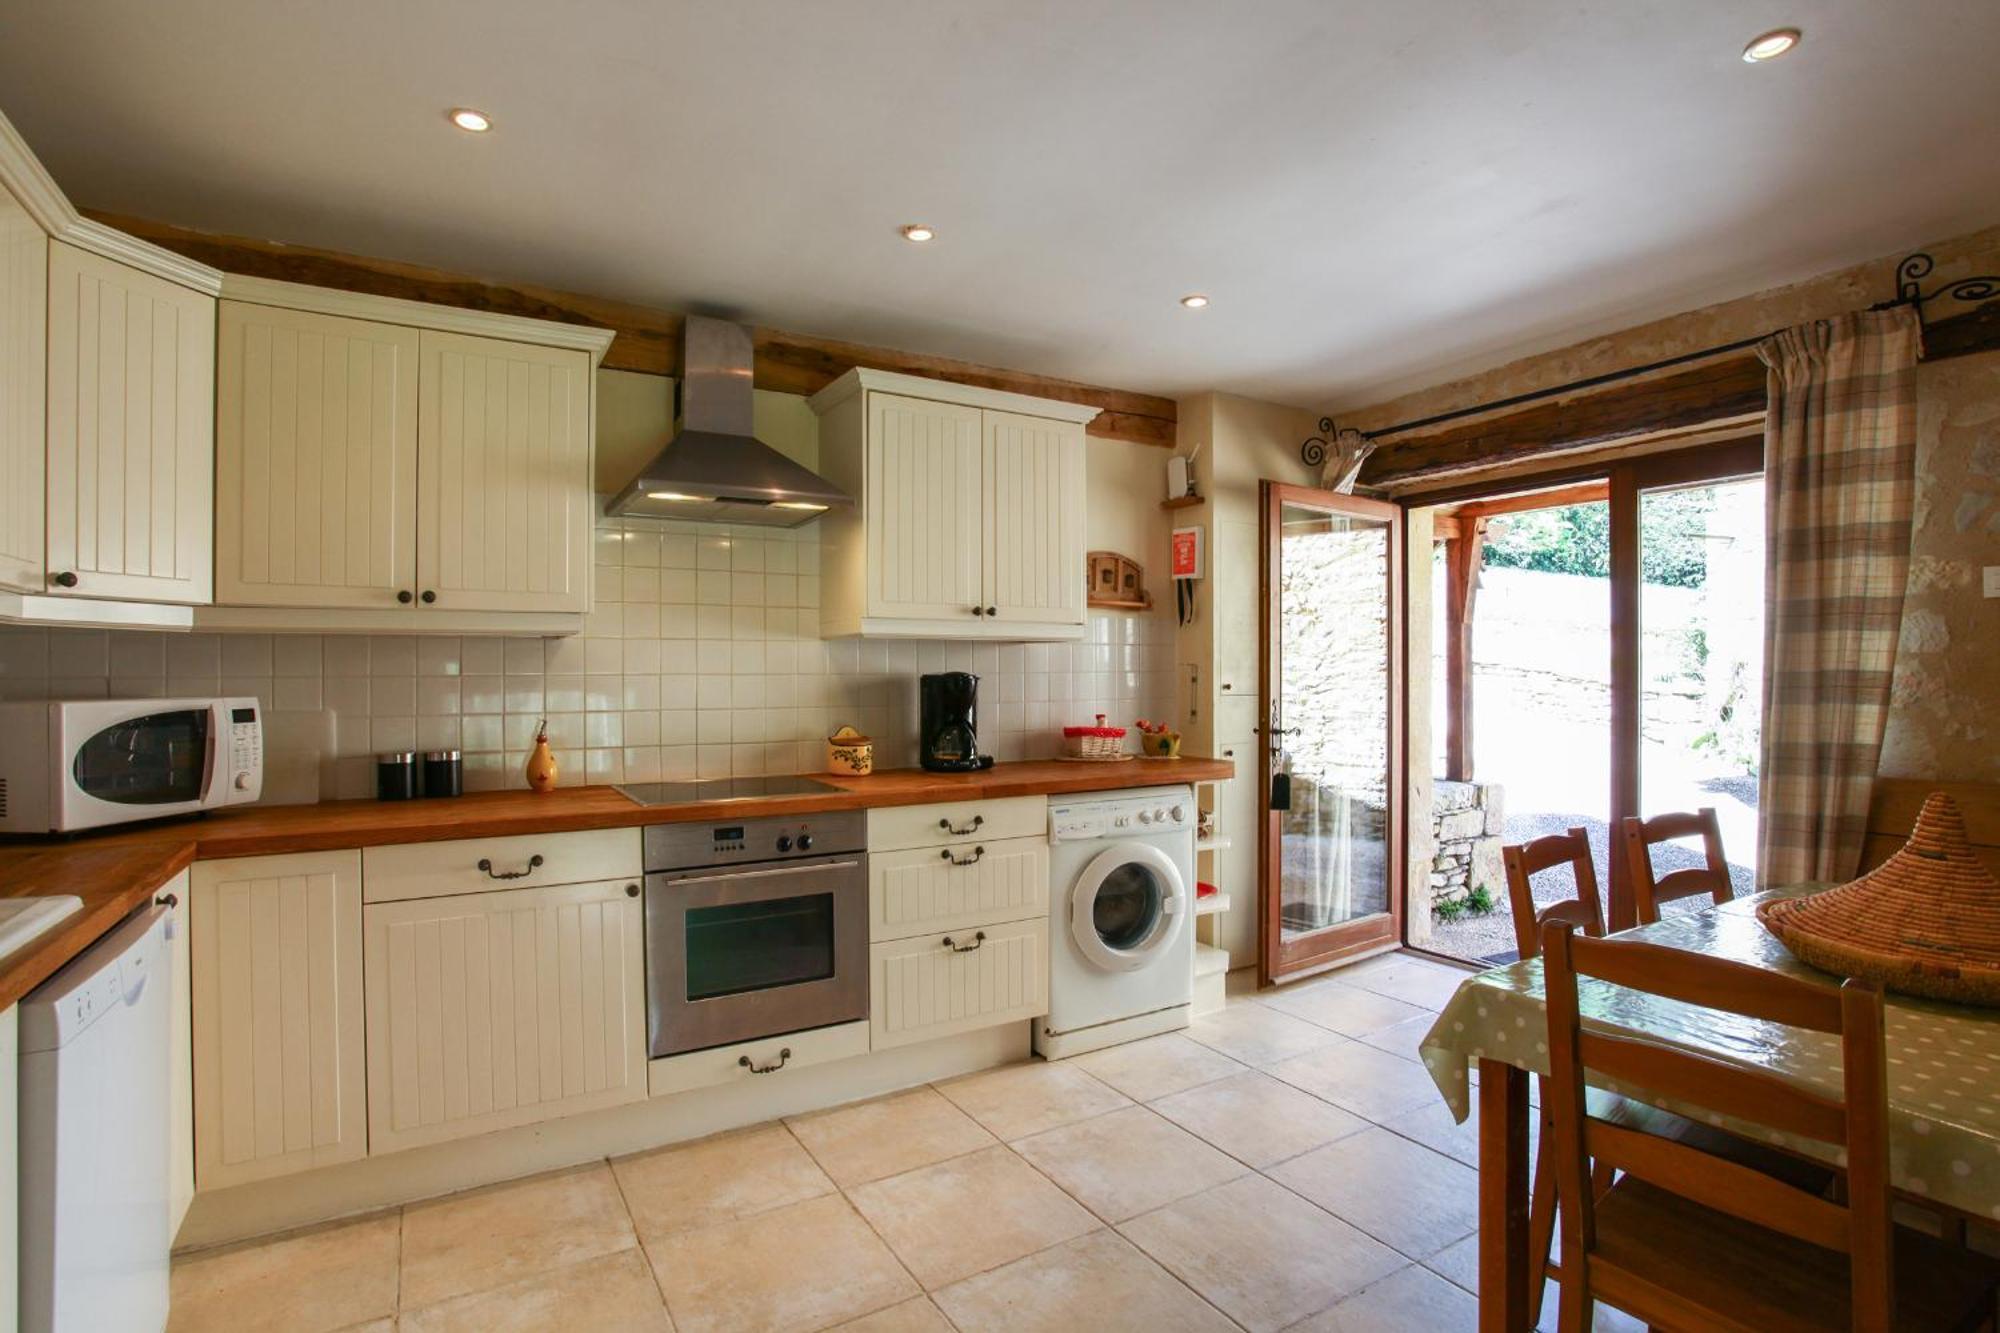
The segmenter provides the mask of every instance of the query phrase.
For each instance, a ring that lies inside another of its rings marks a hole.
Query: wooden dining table
[[[1529,959],[1472,976],[1461,985],[1420,1045],[1423,1061],[1458,1122],[1479,1110],[1479,1299],[1481,1333],[1527,1330],[1531,1273],[1528,1241],[1530,1076],[1550,1073],[1541,961]],[[2000,1011],[1891,995],[1885,1005],[1891,1183],[1900,1194],[1938,1212],[1991,1223],[2000,1219]],[[1585,1024],[1775,1074],[1836,1099],[1842,1095],[1837,1039],[1582,979],[1578,999]],[[1825,885],[1799,885],[1674,915],[1620,935],[1836,984],[1837,979],[1797,961],[1755,918],[1755,904],[1772,896],[1816,892]],[[1836,1150],[1625,1087],[1617,1091],[1799,1154],[1834,1161]]]

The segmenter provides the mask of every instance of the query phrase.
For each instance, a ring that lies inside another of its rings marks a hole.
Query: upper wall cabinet
[[[590,605],[594,367],[611,341],[609,332],[233,276],[224,281],[218,361],[216,608],[198,614],[198,625],[220,628],[546,634],[575,633]]]
[[[821,471],[859,500],[858,509],[822,518],[822,632],[829,635],[1052,640],[1081,638],[1085,619],[1085,426],[1096,409],[899,374],[856,369],[810,400],[821,419]]]
[[[191,606],[211,599],[213,430],[216,271],[79,216],[5,118],[0,115],[0,622],[187,628]]]
[[[415,587],[418,335],[414,329],[224,300],[220,307],[217,375],[216,602],[227,606],[395,608],[398,592]]]

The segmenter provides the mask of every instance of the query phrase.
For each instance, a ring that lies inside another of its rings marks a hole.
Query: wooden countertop
[[[1106,764],[1039,761],[1000,764],[979,773],[943,774],[914,769],[890,770],[859,778],[810,774],[837,790],[780,797],[707,801],[671,806],[640,806],[609,785],[566,788],[545,795],[518,790],[409,802],[346,801],[228,811],[147,828],[67,839],[0,844],[0,897],[73,894],[85,900],[83,910],[0,963],[0,1009],[14,1003],[153,895],[165,882],[195,860],[481,837],[641,826],[654,823],[697,822],[739,814],[786,815],[1019,796],[1062,795],[1227,779],[1234,775],[1233,761],[1184,756],[1178,760]]]

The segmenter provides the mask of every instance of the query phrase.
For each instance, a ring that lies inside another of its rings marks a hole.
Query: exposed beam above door
[[[85,216],[227,272],[486,311],[610,328],[616,335],[603,367],[662,375],[675,374],[679,364],[682,315],[635,304],[523,284],[501,284],[415,265],[315,248],[198,231],[169,224],[84,209]],[[889,370],[1097,407],[1101,411],[1085,428],[1094,436],[1171,448],[1176,444],[1177,404],[1172,399],[924,355],[759,327],[754,330],[755,382],[757,388],[802,395],[815,392],[854,366]]]

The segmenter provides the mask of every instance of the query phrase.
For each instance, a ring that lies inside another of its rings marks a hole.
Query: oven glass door
[[[823,858],[733,870],[671,872],[648,874],[645,900],[649,1052],[654,1058],[866,1018],[868,1010],[866,877],[862,857]]]
[[[205,707],[174,709],[122,720],[95,732],[74,747],[70,776],[76,792],[113,805],[146,806],[198,806],[204,796],[212,747],[212,710]]]

